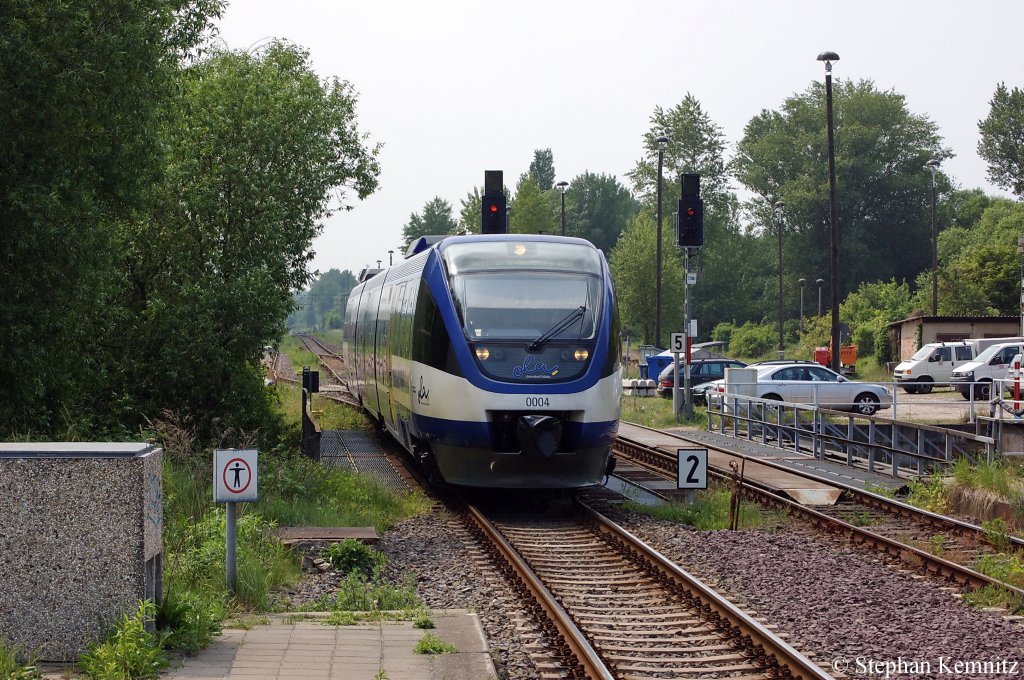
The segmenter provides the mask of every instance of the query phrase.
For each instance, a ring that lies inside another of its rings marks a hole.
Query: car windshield
[[[924,346],[912,355],[911,360],[922,360],[928,357],[933,352],[934,347]]]
[[[1002,349],[1003,345],[992,345],[976,356],[974,360],[981,363],[987,363],[996,353]]]
[[[472,339],[525,340],[589,339],[593,337],[602,297],[601,266],[598,252],[588,245],[529,241],[496,241],[454,244],[445,249],[444,255],[450,277],[451,286],[466,336]]]

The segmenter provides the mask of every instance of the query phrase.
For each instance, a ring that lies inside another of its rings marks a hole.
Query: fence
[[[877,472],[890,474],[894,477],[921,475],[944,468],[958,457],[965,457],[976,462],[982,455],[991,461],[996,440],[990,427],[978,427],[989,434],[972,433],[955,429],[822,408],[814,405],[789,403],[730,393],[708,395],[708,429],[752,441],[811,454],[820,459],[836,460]]]

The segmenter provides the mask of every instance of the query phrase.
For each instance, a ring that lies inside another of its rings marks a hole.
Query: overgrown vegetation
[[[0,639],[0,678],[12,680],[39,680],[43,677],[41,671],[32,657],[17,649],[9,646]]]
[[[650,506],[632,501],[624,502],[623,507],[632,511],[649,515],[659,519],[687,524],[699,530],[715,530],[728,528],[729,511],[731,492],[727,489],[713,489],[699,491],[695,502],[691,506],[673,502]],[[743,501],[740,507],[738,528],[747,529],[774,526],[785,521],[785,514],[764,509],[760,504]]]
[[[155,619],[155,608],[151,601],[142,601],[134,613],[124,615],[106,641],[92,646],[79,660],[78,667],[85,676],[94,680],[111,680],[155,678],[160,670],[168,664],[168,659],[161,646],[160,638],[146,630],[146,624]]]

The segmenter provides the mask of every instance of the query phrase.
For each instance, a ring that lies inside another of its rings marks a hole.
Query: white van
[[[993,381],[1005,378],[1015,356],[1024,352],[1024,342],[1006,342],[992,345],[978,354],[975,359],[960,366],[952,373],[950,380],[953,385],[965,399],[970,399],[973,384],[974,399],[979,400],[988,400],[992,393],[991,389]]]
[[[894,370],[894,381],[908,393],[930,393],[934,383],[948,383],[954,370],[973,359],[975,355],[975,346],[967,341],[930,343],[924,345],[910,358],[899,363]]]

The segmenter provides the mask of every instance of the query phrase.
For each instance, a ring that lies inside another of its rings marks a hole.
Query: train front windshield
[[[525,341],[543,344],[550,341],[589,340],[594,337],[603,293],[600,257],[593,248],[580,244],[524,241],[520,242],[501,241],[452,244],[445,249],[444,254],[452,289],[466,336],[470,341]]]

